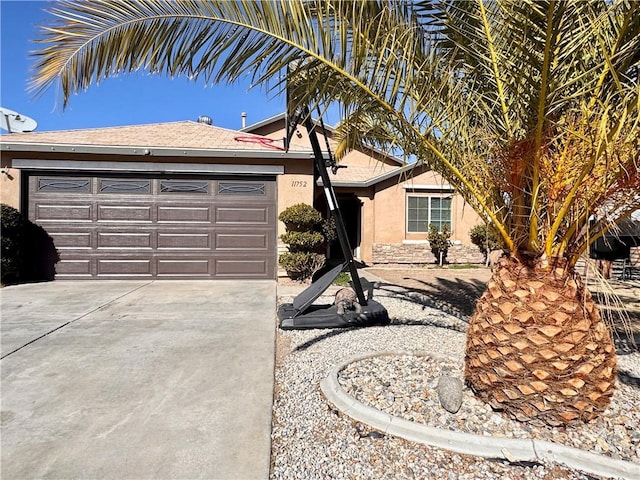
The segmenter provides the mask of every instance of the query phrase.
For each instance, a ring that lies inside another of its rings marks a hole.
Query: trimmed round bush
[[[324,255],[311,252],[288,252],[280,255],[279,260],[280,264],[286,271],[288,276],[292,279],[302,281],[308,280],[318,270],[324,266],[326,259]]]
[[[322,233],[314,231],[290,231],[280,236],[280,238],[284,243],[288,244],[290,252],[307,252],[311,251],[319,253],[326,243]]]
[[[478,247],[481,252],[485,255],[485,260],[489,252],[503,248],[499,240],[499,236],[493,228],[484,224],[480,224],[473,227],[470,232],[470,239],[472,243]]]
[[[279,216],[278,219],[284,223],[288,231],[302,231],[313,230],[315,226],[322,223],[323,219],[321,213],[308,204],[300,203],[289,207],[282,211]]]

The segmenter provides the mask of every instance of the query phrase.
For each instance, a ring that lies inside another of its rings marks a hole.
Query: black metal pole
[[[346,230],[337,199],[328,174],[326,164],[308,108],[305,108],[304,116],[305,118],[305,126],[308,132],[310,141],[314,154],[316,167],[323,183],[323,187],[330,212],[334,219],[336,224],[336,228],[341,247],[348,267],[354,289],[356,293],[360,305],[365,306],[367,303],[353,257]]]

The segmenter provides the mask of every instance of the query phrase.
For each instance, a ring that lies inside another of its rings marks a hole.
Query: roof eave
[[[412,171],[420,165],[412,165],[405,168],[397,168],[393,170],[369,179],[362,181],[342,181],[338,180],[332,181],[332,185],[336,187],[361,188],[367,188],[381,182],[402,174]],[[322,181],[320,177],[317,182],[318,186],[322,186]]]
[[[2,152],[45,152],[91,154],[108,155],[145,156],[170,157],[193,157],[226,158],[301,159],[312,159],[314,154],[310,151],[291,151],[287,152],[279,150],[248,150],[226,149],[205,149],[183,148],[115,146],[37,143],[15,142],[3,142],[0,146]]]

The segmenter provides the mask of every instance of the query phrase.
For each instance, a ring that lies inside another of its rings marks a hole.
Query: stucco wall
[[[313,170],[313,162],[310,158],[309,160],[289,160],[285,161],[285,171],[284,175],[279,175],[277,179],[278,214],[290,206],[300,203],[305,203],[313,206],[314,193]],[[285,227],[282,222],[278,222],[278,237],[285,232]]]
[[[452,232],[451,241],[455,244],[450,248],[448,260],[452,263],[483,263],[483,256],[471,242],[469,236],[470,229],[475,225],[481,223],[479,217],[460,195],[456,195],[445,188],[437,188],[447,186],[447,182],[443,180],[439,174],[429,171],[404,179],[393,178],[376,185],[375,200],[368,208],[370,215],[363,214],[363,219],[373,217],[373,225],[362,225],[361,259],[369,264],[382,263],[433,263],[435,260],[431,254],[425,233],[411,233],[406,230],[406,212],[407,198],[409,194],[439,195],[452,195]]]
[[[0,203],[8,205],[17,209],[20,209],[20,171],[16,169],[3,167],[0,172]]]

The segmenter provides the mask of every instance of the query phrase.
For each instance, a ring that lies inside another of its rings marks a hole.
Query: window
[[[434,225],[441,231],[444,226],[448,226],[451,230],[451,207],[452,201],[451,197],[433,196],[425,196],[409,195],[407,198],[407,231],[413,233],[426,233],[430,224]]]
[[[219,182],[218,189],[218,194],[223,195],[227,194],[232,195],[265,195],[265,184],[261,183],[239,183],[223,182]]]
[[[201,181],[195,180],[196,181],[188,180],[161,180],[160,187],[160,193],[185,193],[208,194],[209,190],[209,182],[205,180]]]
[[[150,193],[150,180],[115,179],[100,179],[99,190],[100,193]]]
[[[86,178],[48,177],[40,177],[38,181],[38,191],[53,192],[59,192],[88,193],[91,191],[91,183],[90,179]]]

